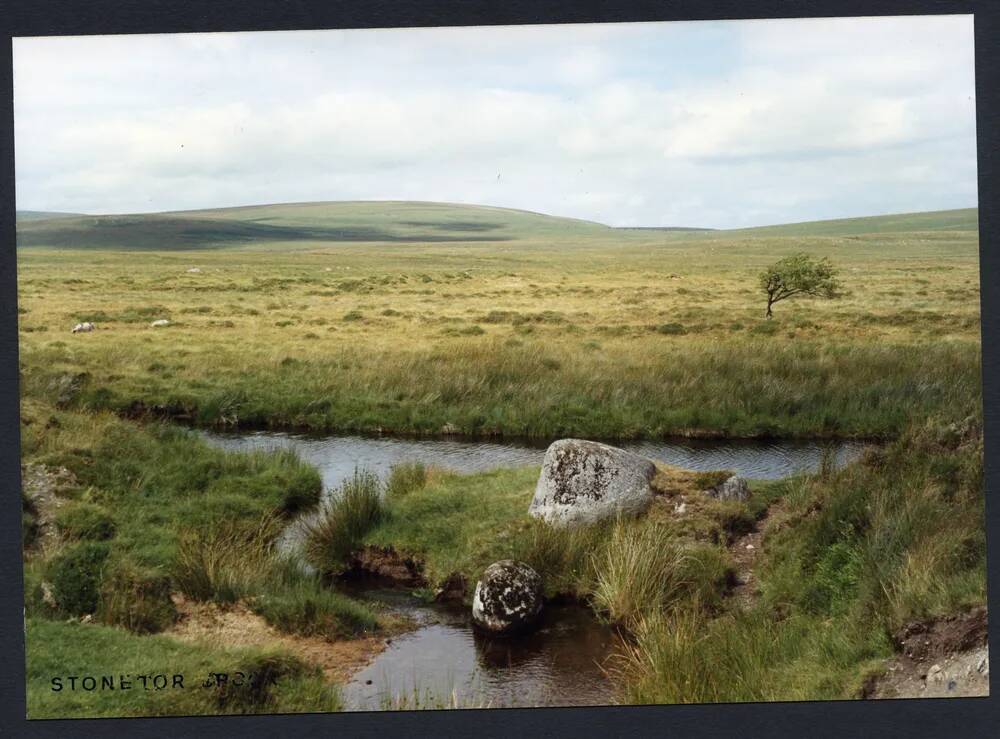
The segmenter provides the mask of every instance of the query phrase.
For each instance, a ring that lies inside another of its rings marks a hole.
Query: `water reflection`
[[[575,705],[606,705],[614,702],[613,685],[604,672],[619,642],[612,629],[600,623],[583,607],[547,606],[536,630],[512,639],[488,638],[472,628],[466,609],[458,610],[430,607],[414,602],[401,608],[399,591],[388,596],[382,591],[367,594],[376,599],[390,598],[395,602],[394,609],[416,618],[421,625],[414,631],[395,640],[369,666],[358,672],[343,690],[346,705],[352,710],[373,710],[411,705],[415,697],[422,706],[495,707]]]

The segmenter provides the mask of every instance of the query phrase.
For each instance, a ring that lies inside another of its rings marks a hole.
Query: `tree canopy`
[[[773,264],[760,274],[760,285],[767,295],[767,306],[764,318],[770,319],[772,315],[772,307],[774,303],[799,295],[827,298],[835,298],[841,295],[841,285],[837,277],[837,271],[828,258],[815,258],[805,253],[799,253],[784,258]]]

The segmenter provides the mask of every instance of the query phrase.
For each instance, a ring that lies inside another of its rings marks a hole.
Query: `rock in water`
[[[522,631],[533,623],[541,611],[542,603],[542,578],[527,564],[510,560],[502,560],[489,565],[477,583],[474,593],[472,608],[473,621],[476,626],[493,634],[503,635]]]
[[[750,490],[748,484],[744,478],[734,475],[708,491],[709,495],[719,500],[732,501],[746,501],[750,496]]]
[[[597,442],[564,438],[551,444],[545,454],[541,473],[529,511],[530,515],[556,525],[590,524],[619,514],[636,515],[643,512],[654,499],[650,483],[656,471],[652,461],[633,453]]]

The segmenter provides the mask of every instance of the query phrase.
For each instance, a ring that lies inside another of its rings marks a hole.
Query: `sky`
[[[14,39],[14,88],[17,208],[101,214],[151,212],[267,203],[336,200],[417,200],[496,205],[593,220],[616,226],[688,226],[730,228],[831,218],[969,207],[977,205],[973,23],[971,16],[775,20],[24,38]]]

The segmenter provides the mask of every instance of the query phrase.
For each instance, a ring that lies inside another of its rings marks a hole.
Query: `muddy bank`
[[[149,403],[137,399],[111,407],[100,405],[95,409],[112,411],[124,418],[140,421],[167,421],[200,429],[224,432],[278,432],[315,435],[354,435],[370,438],[390,437],[408,440],[454,440],[467,442],[498,441],[509,443],[547,445],[557,438],[548,434],[510,433],[500,429],[464,428],[448,423],[436,429],[421,430],[378,425],[372,426],[333,426],[302,423],[286,419],[261,419],[222,415],[209,419],[199,418],[198,406],[179,403]],[[625,442],[668,442],[672,440],[802,441],[807,442],[848,442],[882,444],[890,437],[867,434],[801,433],[776,433],[769,431],[737,433],[724,429],[681,427],[659,435],[640,431],[616,436],[601,436],[598,440],[614,444]],[[68,406],[80,391],[76,386],[63,404]],[[590,436],[581,432],[572,435]]]
[[[893,637],[900,654],[887,662],[883,671],[871,677],[862,688],[861,697],[871,699],[985,696],[989,694],[989,653],[987,643],[987,611],[985,607],[978,607],[966,613],[929,621],[918,621],[908,624]]]
[[[233,648],[249,647],[282,649],[321,669],[326,679],[341,685],[384,650],[395,636],[412,627],[404,619],[394,619],[389,627],[382,632],[349,639],[330,641],[322,637],[306,637],[280,632],[243,603],[222,606],[212,603],[201,603],[190,600],[179,594],[174,594],[172,598],[179,615],[177,622],[163,633],[178,640]]]

